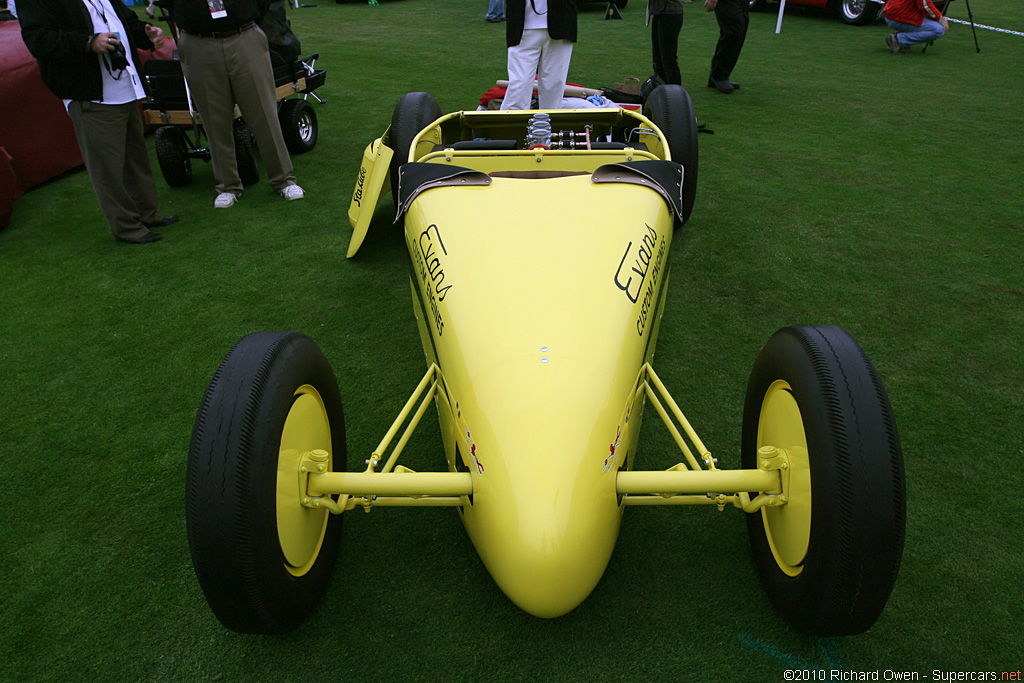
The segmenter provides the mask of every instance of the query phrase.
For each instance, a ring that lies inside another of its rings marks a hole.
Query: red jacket
[[[884,9],[884,14],[886,18],[896,22],[918,26],[922,25],[922,19],[926,17],[938,22],[943,16],[932,0],[887,0]]]

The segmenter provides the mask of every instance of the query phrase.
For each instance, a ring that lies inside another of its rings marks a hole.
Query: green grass
[[[752,359],[774,329],[792,323],[840,324],[857,337],[887,385],[902,435],[909,490],[907,544],[899,582],[878,624],[863,636],[822,640],[799,635],[773,613],[755,574],[740,512],[638,507],[627,511],[615,554],[599,587],[575,612],[551,622],[528,617],[505,599],[484,570],[453,511],[389,509],[346,515],[343,553],[323,604],[299,631],[284,637],[246,637],[226,631],[208,610],[192,571],[184,528],[184,469],[191,424],[207,381],[232,343],[251,330],[296,329],[312,335],[334,365],[346,404],[350,465],[362,463],[425,369],[409,301],[404,250],[390,229],[391,203],[383,200],[359,258],[346,260],[348,202],[364,146],[385,129],[397,98],[410,89],[433,92],[445,110],[469,107],[505,71],[504,27],[483,22],[483,0],[389,0],[376,7],[320,1],[318,7],[289,12],[297,35],[328,71],[318,147],[294,162],[308,199],[285,204],[261,181],[231,211],[214,211],[210,165],[197,163],[193,185],[171,190],[158,178],[163,210],[183,217],[156,246],[131,247],[113,242],[82,171],[52,181],[17,200],[11,226],[0,235],[0,497],[4,501],[0,534],[0,681],[119,680],[185,681],[410,680],[779,681],[787,668],[1017,671],[1021,659],[1024,380],[1024,183],[1021,178],[1024,37],[979,30],[977,55],[969,27],[957,25],[925,54],[891,55],[884,45],[885,26],[850,27],[820,13],[791,9],[778,36],[774,11],[755,15],[735,77],[744,88],[728,98],[703,87],[718,27],[696,4],[688,6],[679,51],[683,78],[713,135],[701,135],[700,185],[692,219],[673,245],[671,288],[655,366],[707,443],[726,465],[737,465],[742,396]],[[649,73],[649,40],[637,0],[621,22],[603,21],[601,4],[584,7],[569,80],[596,87]],[[1024,32],[1020,0],[993,0],[973,5],[976,22]],[[639,456],[645,468],[676,463],[670,438],[648,419]],[[439,465],[440,440],[429,422],[411,444],[413,468]],[[951,17],[967,18],[964,3],[953,2]]]

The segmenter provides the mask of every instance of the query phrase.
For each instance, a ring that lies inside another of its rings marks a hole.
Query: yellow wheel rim
[[[802,570],[810,539],[811,519],[811,484],[807,442],[799,407],[787,382],[778,379],[768,388],[760,412],[757,447],[769,445],[786,452],[789,463],[788,475],[789,481],[787,504],[777,507],[763,507],[761,512],[767,538],[772,553],[780,569],[789,576],[797,576]]]
[[[323,400],[314,387],[304,385],[297,389],[282,432],[278,463],[277,480],[276,512],[278,535],[287,570],[294,576],[302,576],[310,570],[318,557],[329,519],[329,512],[325,509],[314,509],[302,506],[299,484],[299,469],[302,455],[316,449],[322,449],[332,456],[330,426]],[[332,461],[328,458],[329,470]]]

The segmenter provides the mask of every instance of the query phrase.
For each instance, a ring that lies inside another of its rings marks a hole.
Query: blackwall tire
[[[407,163],[413,140],[428,124],[440,117],[442,113],[439,105],[433,96],[425,92],[411,92],[402,97],[394,110],[390,130],[389,145],[394,152],[389,172],[393,197],[396,207],[398,203],[398,170],[403,164]]]
[[[242,119],[235,119],[233,123],[233,135],[238,173],[243,186],[250,186],[258,183],[260,178],[260,172],[254,137],[249,128]]]
[[[866,25],[871,23],[877,18],[880,6],[871,0],[839,0],[838,4],[838,8],[840,19],[847,24],[858,25]]]
[[[654,123],[668,139],[670,153],[673,160],[684,166],[683,183],[682,222],[686,223],[692,212],[697,186],[699,166],[698,129],[694,105],[688,92],[681,85],[667,84],[655,88],[647,98],[643,109],[644,115]]]
[[[861,633],[873,625],[890,597],[901,561],[905,527],[905,482],[899,434],[885,389],[859,345],[839,327],[787,327],[772,336],[756,359],[747,390],[743,417],[742,467],[757,468],[757,449],[767,445],[785,449],[789,456],[790,498],[785,506],[764,509],[746,516],[756,566],[771,601],[793,627],[810,635],[833,636]]]
[[[342,517],[300,505],[297,471],[301,454],[319,448],[328,451],[331,470],[345,470],[345,430],[340,396],[331,366],[311,339],[297,332],[263,332],[247,335],[229,352],[211,381],[195,421],[188,458],[186,484],[186,524],[192,560],[202,590],[215,615],[227,628],[244,633],[285,633],[297,627],[318,602],[327,586],[338,551]]]
[[[318,137],[318,122],[315,110],[308,101],[300,99],[290,99],[282,102],[278,115],[284,139],[290,153],[295,154],[301,154],[311,151],[316,145]]]
[[[157,129],[155,133],[155,150],[162,175],[169,186],[174,187],[184,187],[192,182],[192,169],[184,134],[180,129],[174,126],[164,126]]]

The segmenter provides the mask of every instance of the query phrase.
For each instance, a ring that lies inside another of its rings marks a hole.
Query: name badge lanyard
[[[111,58],[109,52],[104,52],[100,56],[104,66],[107,70],[113,80],[118,81],[125,71],[127,64],[127,53],[125,50],[125,67],[116,68],[112,66]],[[102,2],[98,3],[91,0],[84,0],[99,16],[108,31],[115,34],[120,42],[121,39],[120,32],[113,31],[104,11]],[[132,75],[132,79],[134,83],[134,76]]]

